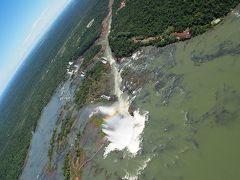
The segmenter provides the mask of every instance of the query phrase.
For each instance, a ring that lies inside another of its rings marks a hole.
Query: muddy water
[[[107,38],[105,44],[106,49],[105,52],[105,56],[110,64],[114,81],[113,93],[117,96],[117,102],[109,106],[99,106],[96,111],[104,116],[104,123],[102,127],[102,131],[104,132],[107,145],[105,148],[103,156],[100,153],[100,159],[104,158],[107,160],[103,162],[107,164],[100,164],[101,168],[111,169],[114,167],[107,167],[114,162],[121,167],[121,163],[117,163],[117,159],[113,160],[112,161],[111,156],[115,154],[114,151],[122,153],[123,149],[127,154],[125,160],[126,166],[131,159],[138,159],[134,156],[137,156],[140,149],[141,137],[147,118],[147,112],[142,113],[138,110],[134,111],[132,115],[128,111],[131,100],[128,97],[124,95],[120,87],[122,81],[120,69],[112,55]],[[134,162],[133,164],[134,174],[130,175],[127,173],[117,174],[117,177],[124,177],[126,176],[137,177],[139,168]],[[88,176],[86,179],[92,179],[95,177],[89,177],[89,171],[84,169],[84,176]],[[109,15],[109,31],[110,33],[111,21],[111,9]],[[140,162],[144,163],[145,162],[147,163],[150,159],[148,158]],[[101,178],[98,174],[97,179]],[[116,171],[119,169],[119,167],[114,170]],[[110,162],[108,161],[110,156]]]
[[[104,156],[105,149],[101,150],[92,161],[83,168],[82,179],[100,180],[111,179],[176,180],[213,180],[240,179],[240,145],[239,141],[240,133],[240,86],[239,82],[240,68],[240,35],[240,19],[231,14],[224,22],[205,34],[187,41],[161,48],[146,47],[132,57],[127,59],[119,66],[124,70],[128,67],[128,71],[145,82],[134,89],[131,77],[123,77],[122,86],[124,93],[133,96],[137,89],[141,89],[132,104],[140,110],[149,112],[149,117],[141,137],[140,149],[134,157],[126,148],[121,151],[111,151],[105,159]],[[33,138],[27,163],[22,175],[21,179],[44,179],[41,175],[42,170],[47,161],[47,154],[49,143],[57,118],[60,104],[56,96],[51,101],[45,109],[41,118],[38,129]],[[70,136],[73,141],[77,131],[85,127],[77,123],[77,128]],[[80,119],[88,119],[90,111],[82,111]],[[89,141],[86,146],[89,152],[94,151],[94,145]],[[60,165],[57,170],[59,174],[56,179],[63,179]],[[121,91],[117,88],[116,94],[123,95]],[[61,165],[65,155],[60,157]]]
[[[41,175],[45,165],[47,164],[48,160],[48,151],[51,137],[56,124],[57,119],[58,121],[59,111],[61,107],[61,103],[58,96],[55,94],[52,98],[48,104],[44,109],[40,118],[36,132],[33,135],[32,140],[29,151],[27,161],[21,176],[20,179],[24,180],[29,179],[41,179]]]
[[[199,180],[211,180],[216,179],[220,180],[233,179],[238,179],[240,175],[240,144],[239,140],[240,134],[240,86],[238,77],[240,76],[240,19],[232,15],[225,21],[214,29],[204,34],[189,41],[179,43],[162,49],[155,56],[150,59],[146,69],[150,75],[152,81],[145,85],[136,103],[137,104],[150,111],[149,123],[145,130],[143,140],[144,153],[154,154],[154,157],[148,165],[143,174],[139,179],[161,179],[166,180],[170,179]],[[150,54],[152,50],[145,50]]]
[[[138,174],[138,179],[157,180],[214,180],[239,179],[240,175],[240,143],[239,139],[240,135],[240,86],[239,82],[240,70],[240,27],[240,18],[231,14],[224,22],[208,32],[191,40],[179,43],[162,48],[155,48],[151,47],[143,48],[137,56],[125,60],[122,65],[125,70],[127,66],[129,71],[136,75],[145,81],[140,92],[133,103],[137,107],[144,110],[149,111],[149,119],[145,127],[142,137],[142,149],[136,157],[131,157],[126,150],[110,153],[105,160],[103,156],[104,151],[98,155],[94,161],[84,168],[83,179],[124,179],[135,179],[131,176]],[[122,87],[124,85],[130,96],[133,92],[130,86],[131,83],[129,79],[123,78]]]

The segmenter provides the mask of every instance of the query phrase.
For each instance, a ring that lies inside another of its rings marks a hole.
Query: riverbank
[[[161,48],[150,47],[142,48],[130,57],[122,59],[121,64],[123,79],[122,87],[129,96],[137,96],[133,104],[137,107],[148,110],[150,115],[149,120],[145,128],[143,136],[143,156],[154,156],[138,179],[152,179],[157,177],[160,179],[184,179],[188,180],[197,179],[208,179],[206,180],[218,179],[222,180],[229,179],[235,179],[239,177],[239,170],[238,165],[239,159],[238,153],[240,146],[238,142],[240,122],[239,119],[239,103],[240,87],[237,79],[240,67],[239,60],[240,54],[238,50],[240,45],[239,30],[240,20],[238,14],[240,8],[236,8],[218,25],[209,31],[188,41],[177,43]],[[196,62],[196,57],[200,57],[201,61]],[[140,93],[137,91],[140,87]],[[141,85],[137,84],[142,81]]]
[[[62,97],[66,103],[55,128],[56,133],[52,138],[52,145],[53,153],[45,165],[46,169],[41,175],[41,179],[61,179],[65,178],[98,180],[123,178],[128,179],[151,179],[155,178],[170,179],[203,179],[210,180],[215,179],[224,180],[228,178],[235,179],[239,176],[237,163],[239,162],[238,153],[240,146],[238,142],[240,124],[238,119],[240,111],[239,107],[240,87],[237,81],[240,65],[238,61],[240,55],[238,51],[240,39],[238,38],[240,22],[236,10],[232,13],[220,24],[210,31],[188,41],[172,44],[162,48],[150,47],[144,47],[137,51],[130,57],[121,59],[117,65],[111,54],[111,50],[108,45],[107,34],[111,18],[111,2],[110,0],[109,14],[104,21],[103,36],[96,42],[101,44],[103,48],[101,52],[93,58],[93,64],[101,61],[101,57],[105,57],[108,61],[107,66],[112,68],[108,75],[111,89],[107,89],[110,94],[115,94],[117,103],[112,106],[113,102],[105,101],[100,102],[96,99],[79,109],[74,100],[74,92],[81,84],[82,69],[71,79],[71,83],[66,81],[63,86],[66,91],[71,90],[72,93],[63,92],[68,98]],[[149,119],[147,122],[145,116],[141,115],[143,110],[149,111]],[[143,119],[136,123],[136,113]],[[131,130],[139,128],[136,134]],[[129,140],[129,134],[135,138]],[[202,60],[196,62],[196,58]]]

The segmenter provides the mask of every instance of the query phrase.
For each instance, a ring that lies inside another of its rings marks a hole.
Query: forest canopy
[[[25,63],[12,83],[8,91],[0,105],[0,162],[0,179],[8,180],[18,179],[24,165],[24,163],[29,147],[33,132],[35,131],[42,109],[47,105],[60,82],[64,79],[69,61],[75,61],[89,49],[100,35],[102,28],[102,22],[108,12],[108,0],[87,0],[81,1],[75,0],[68,10],[59,17],[49,32],[45,35],[45,39],[43,43],[39,43],[26,60]],[[87,24],[93,19],[95,20],[91,28],[86,28]]]
[[[120,9],[120,5],[123,0],[115,0],[113,8],[113,17],[111,31],[109,39],[112,50],[117,57],[123,57],[129,55],[139,47],[148,45],[163,46],[178,40],[171,35],[172,32],[183,32],[188,28],[193,36],[203,33],[210,27],[213,20],[224,16],[240,2],[239,0],[230,0],[226,1],[222,0],[203,0],[199,1],[195,0],[157,0],[124,0],[126,6]],[[166,32],[169,27],[173,30]],[[146,41],[140,41],[144,39]]]

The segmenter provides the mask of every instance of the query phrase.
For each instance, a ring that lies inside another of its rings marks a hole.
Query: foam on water
[[[131,103],[133,99],[125,98],[121,89],[121,84],[122,80],[121,76],[121,72],[112,55],[111,48],[110,50],[108,39],[106,42],[106,47],[105,54],[106,58],[111,66],[112,73],[114,78],[114,93],[119,101],[110,106],[99,106],[93,114],[98,113],[104,115],[104,123],[102,127],[102,131],[104,132],[109,143],[105,149],[104,158],[106,158],[109,153],[113,151],[120,151],[126,149],[133,157],[137,154],[141,147],[141,139],[142,141],[141,135],[143,132],[148,115],[148,111],[141,114],[139,110],[134,111],[132,115],[129,112],[129,108]],[[137,166],[136,172],[131,175],[127,173],[125,179],[137,179],[138,175],[143,171],[150,159],[145,160],[147,161],[142,162],[140,166]],[[111,22],[111,17],[109,23],[109,27],[108,33],[110,32]],[[136,93],[133,94],[136,96]]]
[[[140,114],[139,110],[133,112],[133,116],[131,116],[128,110],[131,102],[128,98],[124,98],[123,93],[121,90],[121,81],[122,83],[121,73],[112,55],[111,49],[109,48],[109,44],[107,44],[107,48],[105,53],[106,57],[109,62],[111,66],[112,72],[114,76],[114,92],[118,99],[118,102],[109,107],[103,106],[99,107],[98,110],[101,113],[105,115],[105,123],[103,126],[103,131],[106,135],[107,140],[109,141],[109,145],[105,149],[104,157],[106,157],[111,151],[118,150],[120,151],[126,148],[131,154],[136,155],[140,148],[141,139],[141,135],[144,129],[145,123],[147,119],[147,112]]]
[[[139,175],[142,173],[147,166],[149,161],[151,161],[151,158],[148,158],[141,162],[141,165],[138,166],[136,170],[136,172],[132,173],[126,172],[126,175],[121,179],[132,180],[137,180]]]
[[[102,131],[106,134],[106,137],[110,144],[106,147],[104,155],[105,158],[111,151],[117,150],[120,151],[126,148],[132,155],[136,155],[140,148],[141,139],[141,135],[143,131],[147,117],[147,112],[141,115],[139,111],[135,111],[132,116],[129,114],[128,109],[129,106],[124,106],[123,107],[121,103],[117,103],[112,106],[108,107],[99,107],[99,110],[101,113],[106,115],[104,120],[105,120]]]

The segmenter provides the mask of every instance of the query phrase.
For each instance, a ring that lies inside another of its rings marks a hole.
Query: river
[[[144,122],[144,128],[140,137],[140,144],[137,153],[131,153],[131,149],[126,145],[129,141],[126,136],[126,142],[122,142],[121,139],[107,132],[110,144],[126,143],[120,147],[112,146],[116,151],[107,149],[96,157],[92,163],[83,170],[83,179],[99,180],[107,178],[112,179],[120,178],[124,179],[175,180],[214,180],[239,179],[240,145],[238,138],[240,134],[240,113],[240,86],[238,82],[240,65],[239,56],[240,38],[239,34],[240,20],[236,13],[230,13],[223,22],[204,34],[187,41],[176,43],[162,48],[148,47],[142,48],[131,57],[125,58],[121,63],[116,65],[110,55],[109,59],[115,74],[115,83],[121,83],[114,92],[129,102],[136,95],[132,103],[137,109],[149,111],[148,121]],[[122,126],[117,124],[120,118],[112,121],[115,125],[110,125],[110,129],[116,130]],[[129,124],[124,125],[126,131],[118,131],[121,135],[132,134],[128,132]],[[119,71],[128,71],[121,81]],[[115,108],[108,110],[115,115]],[[119,87],[125,90],[119,92]]]
[[[62,106],[58,96],[57,94],[54,94],[47,106],[44,109],[39,120],[38,125],[36,129],[36,131],[33,135],[25,166],[21,175],[20,179],[24,180],[29,179],[41,179],[41,175],[44,170],[44,168],[47,164],[48,160],[48,151],[50,143],[51,138],[58,119],[60,110]]]
[[[113,57],[106,37],[105,41],[106,45],[105,55],[111,66],[114,82],[114,93],[119,101],[111,105],[94,107],[93,112],[104,114],[104,124],[102,128],[108,143],[82,170],[82,179],[101,180],[107,179],[178,180],[216,180],[236,179],[240,178],[240,155],[239,131],[240,125],[240,85],[238,81],[240,65],[239,57],[240,41],[240,19],[232,12],[224,21],[206,33],[190,40],[173,44],[162,48],[150,47],[144,47],[130,57],[124,59],[121,63],[117,64]],[[43,112],[36,132],[33,136],[27,163],[22,175],[22,179],[34,179],[42,170],[47,159],[49,141],[56,122],[60,106],[57,99],[53,98]],[[134,106],[133,114],[128,113],[130,105]],[[109,16],[109,34],[111,25],[111,10]],[[121,72],[128,70],[122,78]],[[40,155],[43,157],[41,162],[35,163],[39,161]],[[76,133],[72,137],[71,132],[69,138],[74,138]],[[87,150],[91,151],[92,149],[90,145]],[[88,114],[83,119],[89,118]]]

